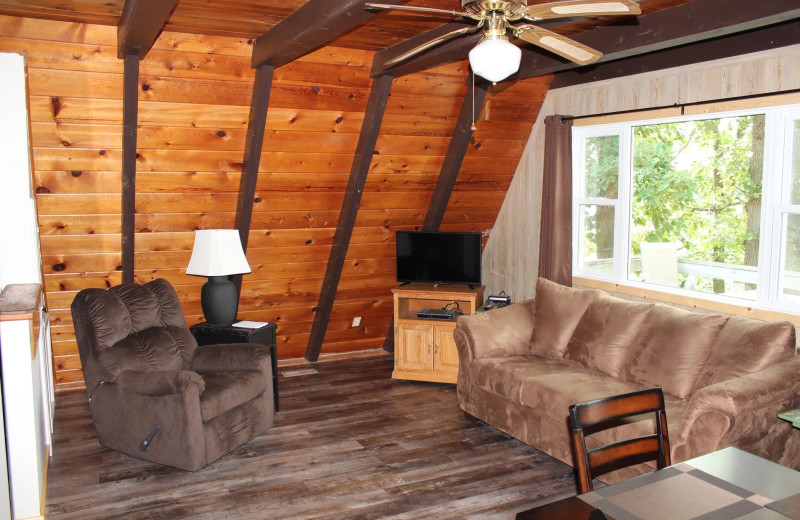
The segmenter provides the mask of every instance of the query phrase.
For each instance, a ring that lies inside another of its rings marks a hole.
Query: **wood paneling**
[[[76,292],[84,287],[107,287],[121,282],[122,63],[116,59],[115,27],[0,16],[0,52],[25,52],[28,60],[35,183],[48,304],[54,316],[53,333],[57,383],[82,380],[69,307]],[[243,277],[239,318],[278,322],[279,358],[302,358],[308,340],[372,82],[369,76],[373,52],[339,47],[325,47],[275,71],[256,188],[247,255],[253,272]],[[185,275],[195,229],[234,227],[254,72],[248,65],[253,43],[241,38],[164,32],[140,65],[134,270],[137,282],[164,277],[177,288],[189,324],[203,320],[199,300],[203,278]],[[380,348],[389,326],[394,270],[394,231],[421,229],[468,84],[466,61],[399,78],[393,86],[375,148],[321,353]],[[452,231],[490,231],[512,179],[550,80],[542,78],[490,89],[440,227]],[[361,327],[351,328],[353,316],[362,316]]]

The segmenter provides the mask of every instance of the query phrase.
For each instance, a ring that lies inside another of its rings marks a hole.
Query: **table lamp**
[[[203,285],[201,292],[201,305],[207,322],[216,325],[231,325],[236,317],[238,302],[238,294],[235,286],[227,275],[247,273],[252,272],[243,251],[238,230],[232,229],[213,229],[211,230],[197,230],[191,258],[186,270],[186,274],[208,277],[208,281]]]

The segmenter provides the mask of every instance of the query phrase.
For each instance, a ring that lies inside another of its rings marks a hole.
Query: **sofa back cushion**
[[[634,345],[629,352],[620,374],[622,378],[648,386],[660,386],[667,394],[684,399],[690,395],[709,355],[712,346],[729,317],[715,314],[704,314],[680,309],[663,304],[655,304]]]
[[[535,324],[531,337],[531,353],[537,355],[554,359],[562,359],[569,340],[590,302],[604,293],[598,290],[567,287],[542,278],[538,278],[536,286],[535,307]]]
[[[796,333],[794,325],[788,321],[778,322],[765,322],[748,318],[735,316],[730,318],[722,329],[712,348],[711,353],[695,385],[695,390],[713,384],[758,371],[794,354],[796,349]]]
[[[634,343],[654,307],[654,303],[631,302],[609,296],[602,296],[593,300],[585,311],[568,343],[563,357],[614,377],[618,377],[623,364],[631,347]]]

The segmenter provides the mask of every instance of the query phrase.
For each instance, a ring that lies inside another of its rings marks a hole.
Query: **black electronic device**
[[[417,313],[417,317],[423,319],[452,320],[462,313],[459,309],[440,309],[422,308]]]
[[[427,283],[481,285],[481,234],[473,232],[423,232],[397,231],[396,236],[396,253],[397,281],[405,283],[418,282]]]
[[[487,299],[492,306],[503,307],[511,304],[511,297],[502,293],[499,295],[490,295]]]

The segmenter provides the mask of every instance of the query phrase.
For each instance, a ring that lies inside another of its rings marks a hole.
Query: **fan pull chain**
[[[475,75],[473,70],[472,75],[472,123],[469,129],[474,133],[477,129],[475,122]]]

